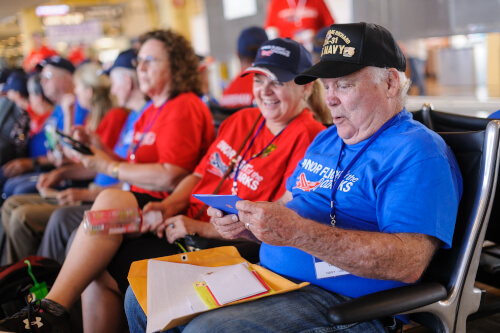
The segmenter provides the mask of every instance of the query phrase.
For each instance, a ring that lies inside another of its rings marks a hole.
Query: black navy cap
[[[263,74],[275,81],[286,82],[291,81],[294,77],[308,68],[313,65],[311,53],[302,45],[295,41],[288,38],[277,38],[263,43],[259,49],[257,56],[253,64],[243,72],[241,77],[251,73],[258,73]]]
[[[295,78],[296,84],[306,84],[318,78],[335,78],[345,76],[353,73],[365,67],[370,66],[385,68],[395,68],[399,71],[406,71],[406,60],[400,48],[390,32],[386,29],[379,25],[362,22],[361,23],[345,24],[335,24],[331,26],[327,33],[321,52],[321,60],[315,65],[302,73]]]

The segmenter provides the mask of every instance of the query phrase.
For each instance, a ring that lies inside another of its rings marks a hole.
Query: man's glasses
[[[45,79],[48,80],[49,80],[54,77],[54,73],[52,72],[44,72],[40,74],[40,77]]]

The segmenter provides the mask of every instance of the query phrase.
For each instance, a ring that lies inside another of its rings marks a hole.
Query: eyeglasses
[[[149,55],[143,58],[139,57],[138,56],[136,60],[132,60],[132,65],[137,68],[138,66],[142,64],[142,65],[147,67],[152,64],[158,62],[165,61],[165,59],[159,59],[153,56]]]
[[[45,79],[48,80],[49,80],[54,77],[54,73],[52,72],[44,72],[40,74],[40,77]]]

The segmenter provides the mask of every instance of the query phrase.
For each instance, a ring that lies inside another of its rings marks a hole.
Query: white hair
[[[407,79],[405,72],[398,71],[399,81],[398,96],[398,100],[401,106],[401,108],[405,106],[407,101],[408,93],[410,87],[411,81],[408,77]],[[382,68],[371,66],[369,66],[370,75],[373,82],[379,84],[386,80],[389,74],[389,68]]]

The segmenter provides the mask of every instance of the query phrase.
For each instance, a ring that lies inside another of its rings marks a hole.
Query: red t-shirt
[[[29,135],[30,137],[34,135],[39,133],[43,128],[43,126],[47,118],[52,114],[52,110],[48,110],[43,113],[44,114],[39,114],[33,111],[32,107],[29,104],[26,110],[30,118],[30,130]]]
[[[254,201],[274,201],[280,198],[285,192],[286,179],[291,175],[304,155],[307,148],[319,132],[326,128],[314,119],[310,111],[305,110],[294,119],[273,142],[270,152],[251,160],[248,164],[242,163],[237,182],[238,196],[243,199]],[[212,194],[228,166],[231,159],[235,158],[236,153],[260,113],[259,108],[250,108],[238,111],[221,124],[217,138],[196,168],[195,172],[201,175],[201,180],[194,189],[192,193],[201,194]],[[267,146],[274,136],[264,125],[245,157],[247,161],[251,156],[260,152]],[[219,194],[231,194],[232,185],[237,163],[232,172],[220,188]],[[191,196],[187,216],[194,217],[202,207],[203,203]],[[241,153],[243,154],[264,118],[262,117]],[[209,219],[205,211],[200,220],[208,221]],[[239,161],[242,156],[238,156]]]
[[[112,149],[113,149],[118,139],[123,126],[128,116],[128,112],[122,108],[115,107],[109,110],[101,120],[95,133],[98,134],[103,144]]]
[[[159,113],[157,108],[152,104],[146,109],[136,124],[132,146],[140,144],[135,153],[135,160],[131,162],[129,153],[129,162],[134,163],[167,163],[181,167],[192,172],[215,138],[215,132],[212,116],[208,108],[199,97],[192,93],[183,93],[163,105]],[[167,192],[158,192],[146,190],[131,184],[131,191],[142,193],[146,193],[158,198],[164,198],[168,196]]]
[[[224,91],[219,103],[221,106],[229,108],[247,107],[252,105],[254,97],[253,94],[253,75],[247,75],[241,78],[239,74]]]
[[[38,64],[43,60],[48,57],[55,55],[58,55],[56,51],[46,46],[42,46],[39,50],[31,50],[29,54],[25,59],[23,63],[23,69],[27,72],[31,72],[35,67]]]
[[[294,38],[294,34],[302,30],[312,29],[316,33],[320,28],[331,26],[334,22],[329,10],[323,0],[272,0],[269,2],[265,26],[265,28],[272,27],[278,28],[279,32],[279,37],[285,38],[286,37]],[[299,7],[305,2],[303,10]]]

